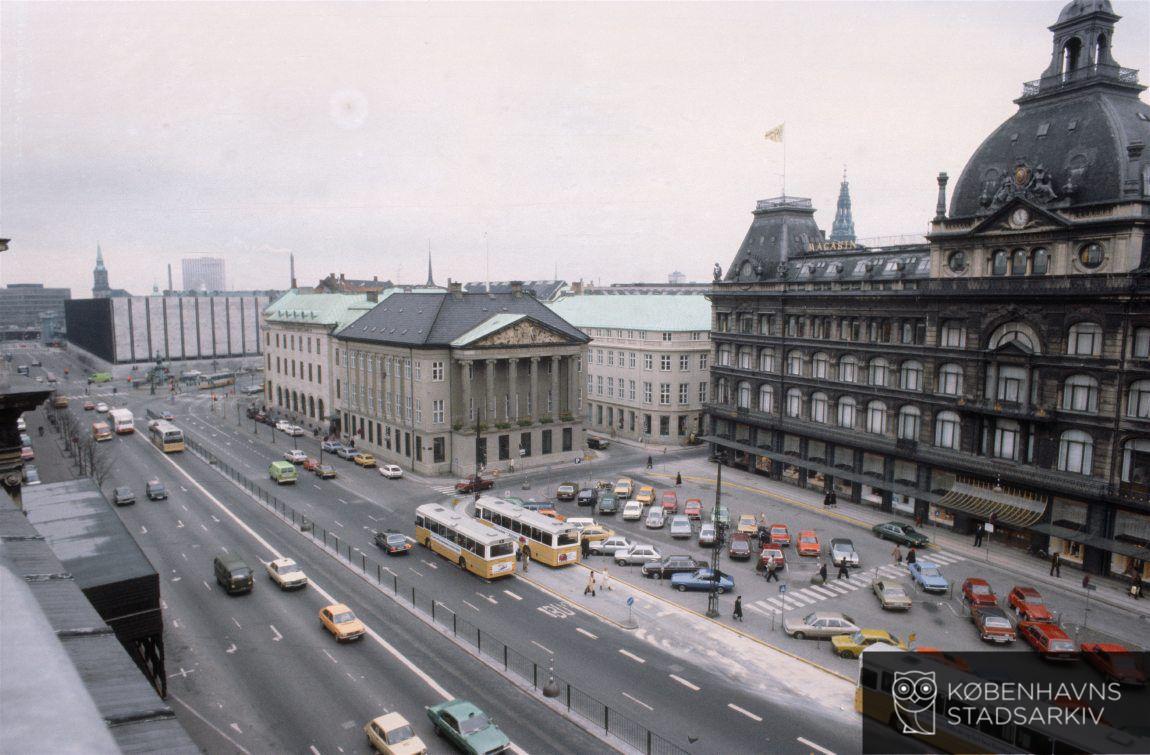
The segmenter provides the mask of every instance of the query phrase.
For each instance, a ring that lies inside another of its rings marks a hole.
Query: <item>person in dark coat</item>
[[[837,494],[832,490],[829,495],[830,497],[830,508],[837,508]]]
[[[650,455],[647,457],[646,468],[648,469],[652,469],[653,465],[653,459]]]
[[[1051,557],[1051,561],[1050,576],[1060,577],[1061,555],[1056,551]]]
[[[818,573],[822,583],[824,584],[827,580],[828,576],[828,571],[827,566],[825,561],[820,564],[819,572]]]
[[[977,524],[974,534],[974,547],[981,547],[984,534],[984,527],[982,522]]]
[[[743,613],[741,595],[736,597],[733,610],[732,619],[738,621],[743,621]]]
[[[911,564],[916,563],[917,557],[916,549],[914,547],[910,547],[907,554],[906,558],[906,562],[908,565]]]
[[[846,559],[843,559],[840,563],[837,574],[836,579],[849,579],[850,576],[847,564]]]

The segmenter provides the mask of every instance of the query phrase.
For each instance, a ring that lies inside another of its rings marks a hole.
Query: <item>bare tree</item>
[[[96,441],[93,437],[87,436],[81,442],[82,472],[94,480],[101,489],[110,475],[114,465],[115,455],[114,443],[111,448],[106,448],[104,444]]]

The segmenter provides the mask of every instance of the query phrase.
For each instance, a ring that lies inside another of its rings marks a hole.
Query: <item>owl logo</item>
[[[902,725],[902,733],[907,734],[935,735],[935,716],[933,708],[937,691],[935,672],[911,671],[896,671],[893,678],[892,695],[896,714]]]

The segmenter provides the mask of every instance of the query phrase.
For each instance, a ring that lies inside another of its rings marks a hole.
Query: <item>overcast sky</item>
[[[780,194],[783,149],[762,139],[763,131],[786,122],[787,193],[814,198],[819,225],[829,232],[844,163],[848,170],[859,237],[925,232],[936,202],[936,173],[957,176],[980,141],[1015,110],[1022,82],[1038,77],[1048,63],[1059,2],[792,2],[705,4],[78,3],[0,3],[0,236],[14,239],[0,259],[0,281],[71,286],[74,296],[89,296],[96,244],[101,243],[113,286],[143,294],[164,283],[169,262],[180,286],[179,258],[196,254],[225,256],[231,288],[287,287],[289,251],[295,253],[299,282],[310,285],[329,271],[422,283],[430,241],[437,281],[484,279],[488,245],[491,279],[664,280],[672,269],[705,281],[715,260],[728,265],[747,229],[755,200]],[[1114,2],[1120,21],[1112,50],[1123,66],[1150,70],[1150,3]]]

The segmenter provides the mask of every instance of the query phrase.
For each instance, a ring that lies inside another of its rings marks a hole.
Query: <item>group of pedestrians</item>
[[[585,596],[588,594],[595,598],[597,594],[597,590],[613,591],[613,587],[610,581],[609,568],[604,568],[600,579],[597,584],[596,577],[596,571],[591,568],[584,591]]]
[[[900,546],[897,543],[891,553],[892,558],[897,565],[903,565],[904,559]],[[905,561],[907,565],[916,563],[917,559],[917,550],[912,546],[909,549],[906,555]]]

